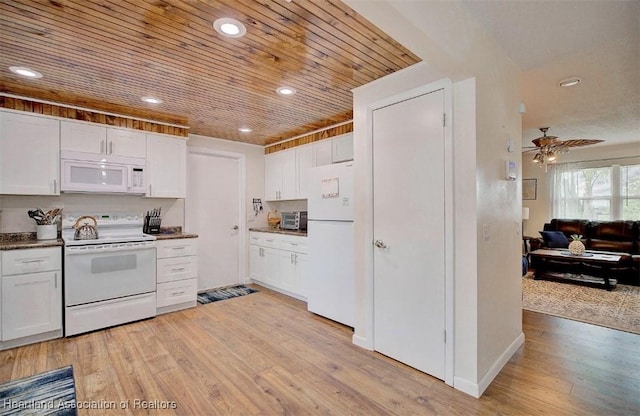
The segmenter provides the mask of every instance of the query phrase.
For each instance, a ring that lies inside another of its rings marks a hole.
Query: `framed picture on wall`
[[[537,178],[531,179],[523,179],[522,194],[522,200],[536,200],[537,196]]]

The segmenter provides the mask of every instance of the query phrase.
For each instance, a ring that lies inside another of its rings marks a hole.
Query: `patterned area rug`
[[[206,304],[217,301],[241,296],[256,292],[258,292],[258,290],[247,287],[243,285],[237,285],[237,286],[215,289],[200,293],[198,293],[197,299],[199,304]]]
[[[528,273],[522,280],[523,284],[523,309],[552,315],[633,333],[640,334],[640,287],[617,284],[615,289],[610,292],[600,288],[594,288],[568,283],[563,283],[533,279],[532,273]]]
[[[0,384],[0,415],[77,415],[77,407],[74,378],[72,366],[46,372],[29,377]]]

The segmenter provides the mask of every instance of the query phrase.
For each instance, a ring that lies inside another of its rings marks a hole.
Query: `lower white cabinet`
[[[196,239],[171,239],[157,241],[157,277],[156,300],[157,314],[165,313],[196,306],[197,300],[197,275],[198,277]]]
[[[61,247],[52,247],[3,251],[1,257],[2,262],[0,319],[1,325],[1,338],[0,349],[13,347],[60,337],[62,336],[62,290]]]
[[[306,283],[308,274],[307,249],[306,237],[262,232],[250,232],[249,260],[249,277],[253,280],[264,284],[273,289],[306,301],[307,291]]]

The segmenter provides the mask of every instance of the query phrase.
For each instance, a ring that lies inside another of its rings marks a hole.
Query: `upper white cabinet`
[[[331,139],[323,140],[300,146],[294,148],[265,155],[265,197],[266,201],[301,199],[306,199],[308,195],[307,185],[308,181],[308,170],[313,167],[346,161],[353,160],[353,133],[348,133]]]
[[[107,128],[107,144],[105,148],[107,148],[109,154],[119,156],[125,156],[141,158],[146,158],[146,136],[144,132],[139,131],[115,128]]]
[[[146,196],[150,197],[167,198],[186,198],[186,139],[182,138],[165,135],[146,133],[146,153],[147,179],[148,187]]]
[[[21,114],[10,112],[0,112],[0,194],[41,195],[59,195],[59,180],[60,122],[55,119],[27,114]]]
[[[332,163],[332,140],[323,140],[317,141],[312,143],[313,155],[313,166],[319,166],[328,165]]]
[[[265,155],[265,200],[283,200],[296,199],[296,188],[297,184],[296,179],[296,153],[295,149],[291,149]]]
[[[98,154],[144,158],[146,155],[146,146],[145,133],[140,131],[109,127],[104,125],[72,121],[62,120],[60,127],[60,140],[62,150],[67,150]]]
[[[306,199],[308,196],[308,170],[314,166],[313,161],[313,145],[305,145],[296,148],[296,176],[297,180],[296,189],[296,197],[300,199]]]
[[[331,139],[332,145],[332,163],[337,163],[346,161],[353,160],[353,133],[349,133],[339,136],[337,136]]]

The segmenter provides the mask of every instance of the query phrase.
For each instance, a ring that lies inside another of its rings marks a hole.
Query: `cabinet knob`
[[[239,228],[239,226],[237,225],[235,225],[231,228],[234,230],[238,230]]]

